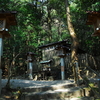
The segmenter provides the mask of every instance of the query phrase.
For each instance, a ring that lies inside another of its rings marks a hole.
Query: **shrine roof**
[[[37,47],[40,49],[52,46],[59,45],[66,44],[66,46],[70,46],[72,44],[68,43],[68,40],[62,40],[64,41],[60,41],[47,44]]]
[[[49,60],[39,62],[41,63],[39,64],[47,64],[52,62],[52,59]]]
[[[52,43],[51,43],[37,47],[40,49],[42,49],[52,46],[56,46],[55,49],[55,50],[60,48],[64,48],[64,49],[68,50],[69,54],[71,51],[71,44],[67,42],[69,41],[67,40],[63,40],[65,41],[60,41]],[[78,48],[77,53],[78,54],[87,53],[85,51],[80,48]],[[57,45],[58,45],[58,46],[57,47]]]
[[[100,14],[100,11],[86,11],[87,14]]]
[[[27,55],[37,55],[33,52],[28,52]]]
[[[8,13],[16,14],[18,12],[16,11],[10,11],[0,10],[0,14],[10,14]]]

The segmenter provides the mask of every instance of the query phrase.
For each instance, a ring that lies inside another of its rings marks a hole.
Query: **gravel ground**
[[[49,81],[37,81],[29,80],[15,79],[11,79],[10,82],[11,87],[14,88],[19,88],[17,87],[24,88],[28,88],[26,87],[30,88],[35,87],[33,88],[37,87],[41,87],[50,86],[60,85],[64,85],[69,84],[75,82],[72,80],[63,80]],[[7,79],[2,79],[2,86],[3,88],[6,84],[7,83]]]

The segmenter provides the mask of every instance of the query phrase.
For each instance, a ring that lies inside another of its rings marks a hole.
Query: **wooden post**
[[[76,69],[75,67],[76,73],[76,82],[78,86],[79,84],[79,68],[77,60],[75,63],[76,65]]]

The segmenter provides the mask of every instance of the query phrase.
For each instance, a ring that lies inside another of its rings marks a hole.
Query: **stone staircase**
[[[76,84],[72,81],[74,80],[63,80],[47,81],[41,81],[43,80],[39,81],[29,80],[15,79],[11,79],[10,82],[12,89],[16,89],[20,88],[21,92],[20,97],[19,99],[11,99],[1,98],[0,96],[0,100],[96,100],[92,97],[89,97],[90,92],[88,91],[89,90],[84,87],[86,86],[76,86]],[[7,81],[6,79],[2,79],[2,87],[4,87],[6,85]]]
[[[86,90],[84,86],[76,86],[76,83],[75,85],[72,81],[72,83],[60,84],[56,84],[58,83],[51,85],[49,85],[41,87],[29,87],[31,88],[27,87],[22,89],[22,94],[20,100],[94,100],[93,98],[89,97],[89,91]],[[45,85],[45,80],[44,83]]]

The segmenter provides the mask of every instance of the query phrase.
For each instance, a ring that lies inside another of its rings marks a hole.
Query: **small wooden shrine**
[[[66,76],[67,72],[68,65],[69,67],[70,65],[70,61],[71,57],[70,59],[71,49],[71,45],[69,41],[70,40],[62,40],[64,41],[53,42],[55,43],[50,43],[45,45],[39,46],[39,49],[42,55],[40,56],[42,56],[41,60],[43,61],[40,61],[40,64],[42,64],[41,68],[43,69],[45,66],[44,64],[50,65],[51,73],[56,73],[58,79],[62,79],[62,80],[66,79],[67,75]],[[81,54],[85,52],[83,50],[79,48],[77,52],[77,54]],[[55,78],[55,74],[51,74],[54,76]]]
[[[92,36],[100,36],[100,12],[94,11],[87,11],[87,19],[86,24],[89,25],[93,25],[94,27],[94,34],[93,32]]]
[[[39,46],[39,49],[42,49],[43,59],[45,60],[49,60],[53,57],[52,56],[56,55],[57,57],[59,55],[60,56],[64,54],[66,57],[66,53],[71,51],[70,48],[71,44],[68,43],[68,40],[63,40],[65,41],[60,41],[52,43],[47,44],[45,45]],[[49,55],[49,56],[48,57],[48,55]]]
[[[16,17],[15,16],[17,12],[15,11],[7,11],[1,10],[0,13],[0,34],[4,37],[10,37],[11,36],[8,31],[8,29],[10,26],[17,25]]]

